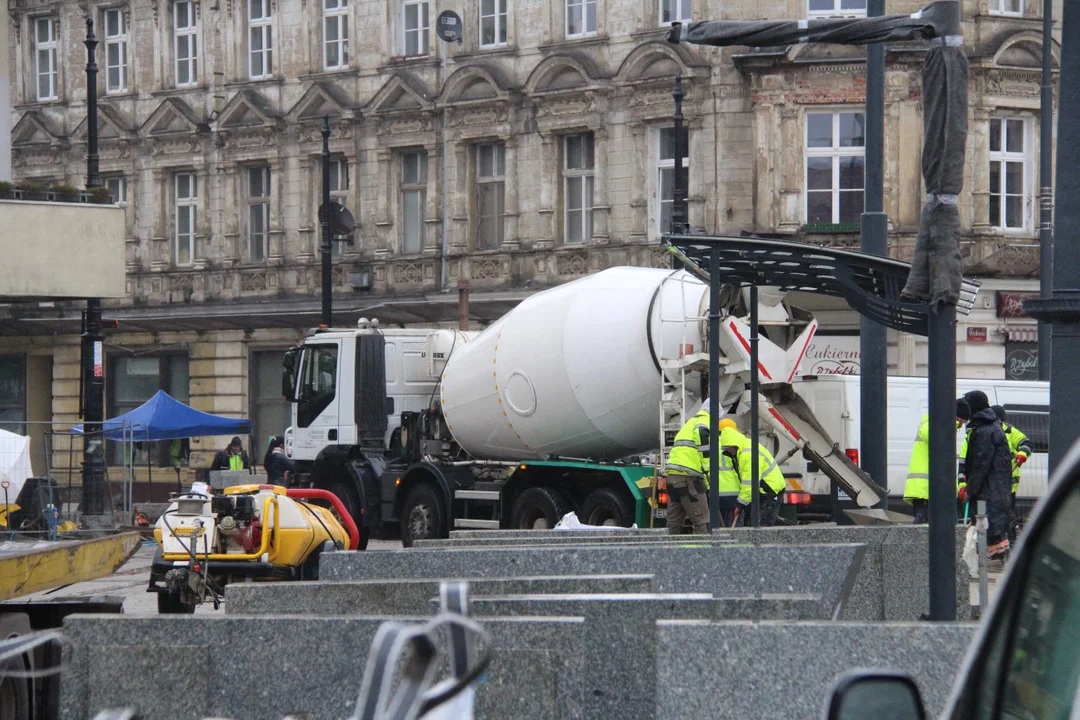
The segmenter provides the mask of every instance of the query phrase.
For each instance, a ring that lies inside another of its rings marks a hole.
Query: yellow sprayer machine
[[[154,533],[159,548],[153,562],[148,592],[158,592],[158,608],[160,613],[193,613],[197,604],[210,601],[218,608],[226,585],[234,581],[267,580],[318,579],[319,556],[325,550],[357,549],[360,537],[353,520],[338,497],[327,491],[308,489],[292,489],[266,484],[233,486],[218,494],[185,493],[176,498],[158,520]],[[317,500],[330,504],[329,508],[309,501]]]

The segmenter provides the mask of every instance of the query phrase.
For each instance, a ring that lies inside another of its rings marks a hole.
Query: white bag
[[[575,512],[570,512],[563,516],[554,527],[555,530],[585,530],[612,531],[625,530],[626,528],[615,526],[599,526],[589,525],[581,523]],[[636,522],[628,529],[637,529]]]
[[[970,577],[978,578],[979,569],[978,540],[978,531],[976,525],[970,525],[967,530],[962,557],[968,568]]]
[[[475,688],[471,686],[466,688],[449,701],[425,713],[420,720],[473,720],[473,714],[475,702]]]

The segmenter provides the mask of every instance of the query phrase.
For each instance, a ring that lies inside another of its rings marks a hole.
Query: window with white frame
[[[990,225],[1003,230],[1020,230],[1029,228],[1028,218],[1032,199],[1028,176],[1031,163],[1028,154],[1028,122],[1023,118],[991,118],[990,123],[989,154],[990,161],[989,176],[989,199]]]
[[[128,38],[127,15],[124,9],[118,8],[104,10],[105,40],[106,81],[106,94],[127,92],[128,87]]]
[[[104,178],[104,185],[110,191],[111,200],[114,204],[127,205],[127,180],[122,176],[113,176]]]
[[[659,0],[659,21],[661,25],[668,25],[674,22],[680,22],[685,23],[691,21],[691,10],[692,0]]]
[[[566,0],[565,10],[566,14],[566,36],[569,38],[593,35],[597,32],[597,5],[596,0]]]
[[[847,224],[859,223],[864,207],[865,115],[860,111],[806,113],[806,223],[810,225]]]
[[[58,51],[59,25],[57,17],[38,17],[34,21],[35,65],[36,87],[36,98],[40,101],[57,99],[59,91],[58,74]]]
[[[492,47],[503,46],[507,44],[507,21],[508,17],[507,6],[509,0],[480,0],[480,47]]]
[[[656,178],[657,202],[656,213],[653,226],[658,234],[670,232],[674,200],[676,135],[673,127],[665,127],[658,130],[657,145]],[[688,195],[690,163],[688,130],[684,127],[682,136],[683,152],[683,186]]]
[[[198,80],[197,24],[194,3],[189,0],[178,0],[173,4],[174,35],[175,82],[177,86],[184,87],[197,84]]]
[[[331,201],[347,207],[350,184],[348,162],[343,158],[333,158],[329,164],[329,189]],[[332,246],[332,257],[341,257],[344,251],[345,241],[333,241]]]
[[[430,50],[429,44],[430,8],[428,0],[404,0],[402,7],[403,19],[403,52],[406,57],[425,56],[429,54]]]
[[[809,17],[822,16],[865,16],[867,8],[867,0],[808,0],[808,13]]]
[[[272,75],[272,50],[273,46],[272,27],[271,0],[249,0],[248,36],[249,66],[249,77],[255,79],[268,77]]]
[[[428,158],[426,152],[406,152],[402,156],[401,203],[402,207],[403,253],[410,254],[422,252],[424,245],[424,226],[427,191]]]
[[[505,145],[501,143],[484,143],[476,146],[476,249],[481,250],[491,250],[499,248],[503,242],[504,232],[503,224],[505,193]]]
[[[563,148],[564,161],[563,166],[564,241],[569,244],[586,242],[591,239],[593,231],[594,179],[594,135],[589,132],[565,137]]]
[[[1015,16],[1022,16],[1024,11],[1024,4],[1023,0],[989,0],[988,9],[991,14],[995,14]]]
[[[175,264],[179,266],[191,265],[194,259],[195,241],[197,226],[198,180],[194,173],[182,172],[174,175],[175,198],[174,213],[175,213],[174,256]]]
[[[252,167],[247,169],[248,237],[248,257],[251,262],[264,262],[269,252],[269,236],[271,177],[270,167]]]
[[[324,65],[325,70],[344,68],[349,65],[349,9],[348,0],[323,0]]]

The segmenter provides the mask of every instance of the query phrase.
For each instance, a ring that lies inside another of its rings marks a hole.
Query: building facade
[[[329,118],[331,197],[355,215],[356,231],[333,242],[335,320],[352,324],[361,314],[400,324],[451,322],[457,318],[457,288],[469,286],[471,319],[482,326],[531,292],[615,265],[669,266],[658,239],[670,216],[673,179],[672,82],[683,75],[689,158],[689,220],[710,233],[753,232],[827,244],[857,246],[863,183],[864,51],[852,47],[802,46],[764,51],[668,45],[663,38],[671,20],[801,18],[865,13],[865,0],[464,0],[459,5],[420,0],[158,0],[147,2],[9,0],[13,176],[23,182],[82,184],[86,155],[84,17],[90,13],[98,33],[101,175],[127,214],[127,296],[107,303],[106,317],[118,320],[106,359],[108,412],[123,412],[161,388],[205,411],[252,416],[259,450],[287,421],[278,381],[281,353],[319,319],[322,123]],[[1028,293],[1038,272],[1038,164],[1041,4],[1032,0],[962,0],[965,42],[972,66],[968,168],[960,202],[967,273],[989,277],[1006,293]],[[0,367],[14,368],[0,387],[21,388],[0,419],[29,421],[27,408],[48,406],[52,422],[72,422],[77,414],[78,308],[1,308]],[[921,47],[901,43],[887,50],[885,171],[891,254],[910,256],[921,208]],[[989,324],[988,341],[968,350],[961,325],[960,371],[999,377],[1006,372],[1006,342],[1033,321],[1012,317]],[[842,336],[859,327],[856,313],[822,298],[799,298],[822,317],[822,333]],[[438,13],[449,8],[463,18],[463,41],[447,45],[433,32]],[[919,371],[918,342],[895,337],[897,369]],[[193,441],[191,463],[205,467],[215,448]],[[915,12],[923,0],[889,0],[889,13]]]

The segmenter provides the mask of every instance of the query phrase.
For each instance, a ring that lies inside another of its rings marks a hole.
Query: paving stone
[[[893,669],[911,674],[918,683],[929,717],[937,717],[943,709],[951,687],[977,626],[969,623],[717,622],[686,620],[658,620],[657,625],[657,687],[655,717],[704,717],[722,719],[768,718],[772,720],[793,720],[821,716],[836,677],[856,668]]]
[[[246,583],[227,586],[225,610],[228,615],[274,614],[279,615],[401,615],[419,617],[432,614],[431,600],[439,596],[439,584],[447,579],[391,579],[351,582]],[[653,584],[653,575],[599,575],[582,577],[570,576],[519,578],[456,578],[468,582],[470,596],[536,594],[558,594],[574,592],[613,593],[650,592]]]

